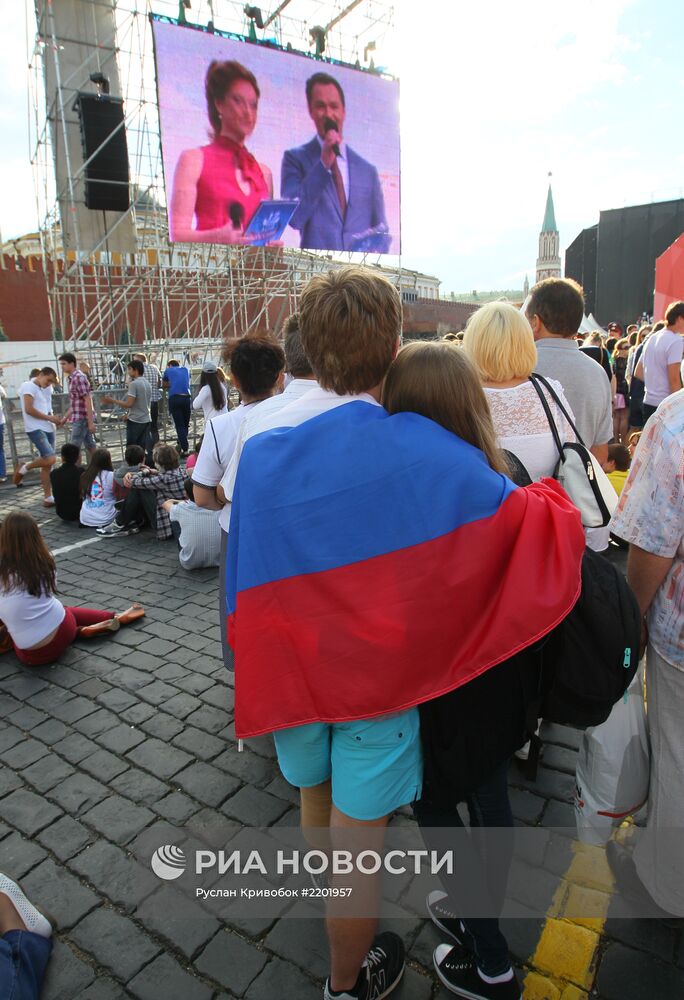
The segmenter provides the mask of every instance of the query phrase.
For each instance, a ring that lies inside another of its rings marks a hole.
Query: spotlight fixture
[[[179,0],[178,13],[178,24],[186,24],[187,20],[185,12],[186,10],[191,8],[191,0]]]
[[[244,10],[245,15],[249,18],[249,26],[248,37],[251,42],[256,42],[257,40],[256,28],[263,29],[264,26],[262,12],[259,7],[250,5],[245,5]]]
[[[324,52],[326,47],[326,30],[320,26],[316,26],[310,29],[310,34],[311,40],[315,43],[316,53],[317,56],[321,56]]]
[[[376,41],[371,41],[364,47],[364,62],[367,63],[368,61],[368,53],[371,51],[376,52]]]
[[[110,83],[108,78],[101,72],[97,72],[90,74],[89,78],[91,82],[95,84],[97,91],[97,96],[101,97],[105,95],[109,95],[110,89]]]

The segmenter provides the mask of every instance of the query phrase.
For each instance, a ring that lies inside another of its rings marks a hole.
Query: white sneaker
[[[524,761],[528,761],[530,751],[531,741],[527,741],[524,745],[514,752],[514,756],[519,760]]]
[[[0,873],[0,893],[5,895],[14,906],[25,925],[27,930],[45,938],[50,938],[52,934],[52,928],[49,922],[28,899],[16,883],[4,875]]]
[[[54,498],[51,494],[50,496],[44,498],[43,502],[43,506],[48,507],[54,506],[55,502]]]

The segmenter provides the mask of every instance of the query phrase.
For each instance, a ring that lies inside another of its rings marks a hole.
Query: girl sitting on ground
[[[41,535],[36,520],[26,512],[9,513],[0,526],[0,619],[4,624],[18,659],[27,666],[40,666],[54,662],[73,642],[77,636],[89,638],[116,631],[120,627],[144,616],[145,610],[137,603],[121,613],[77,607],[65,607],[56,597],[56,563]]]
[[[97,448],[93,453],[89,465],[81,477],[81,491],[83,498],[80,515],[80,524],[89,527],[98,527],[109,524],[113,520],[116,513],[115,505],[114,476],[111,455],[107,449]]]

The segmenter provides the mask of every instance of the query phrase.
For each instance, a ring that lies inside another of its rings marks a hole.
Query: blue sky
[[[403,265],[439,275],[443,291],[521,287],[525,272],[533,279],[538,234],[544,210],[548,170],[552,171],[556,213],[564,250],[583,227],[597,222],[600,209],[684,196],[684,142],[681,137],[681,110],[684,105],[684,63],[681,54],[684,5],[678,0],[574,0],[573,5],[534,0],[515,5],[502,0],[466,6],[445,0],[427,5],[398,0],[397,30],[377,52],[377,60],[401,77]],[[0,53],[2,153],[0,159],[0,228],[5,239],[37,227],[26,135],[27,85],[23,4],[15,3],[17,21],[3,24]]]

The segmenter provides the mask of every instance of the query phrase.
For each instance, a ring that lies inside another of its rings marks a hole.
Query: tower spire
[[[561,277],[561,269],[559,233],[557,228],[551,182],[552,173],[548,171],[549,182],[544,217],[539,239],[539,252],[536,265],[536,282],[549,277]]]

